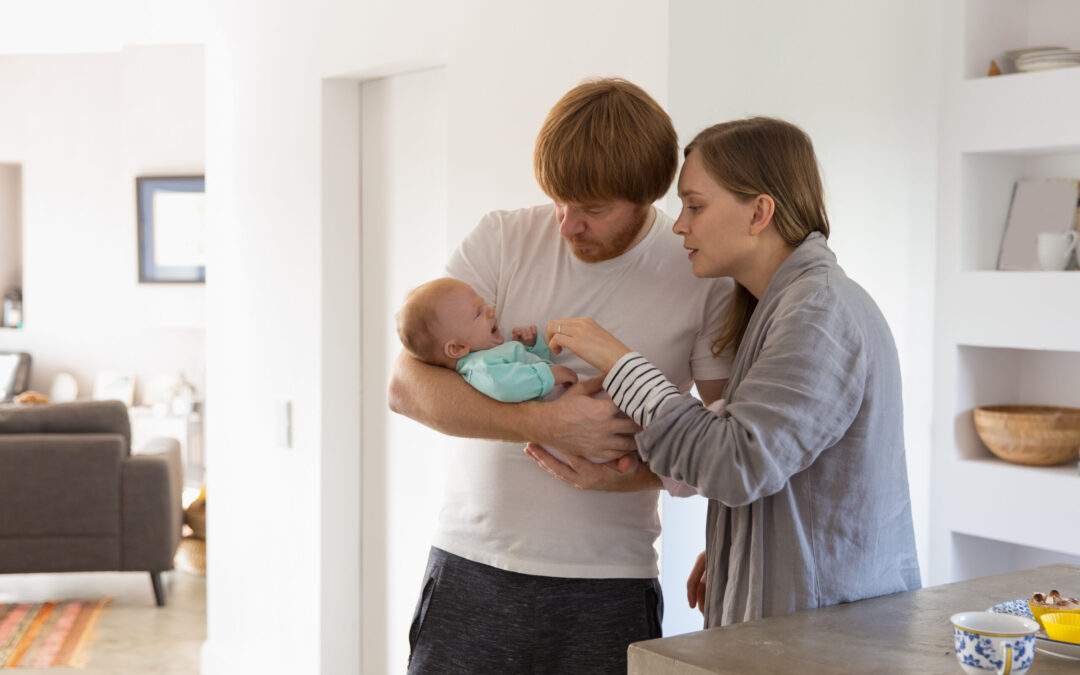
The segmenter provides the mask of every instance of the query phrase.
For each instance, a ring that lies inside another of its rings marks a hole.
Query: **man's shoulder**
[[[521,225],[540,224],[546,225],[554,219],[554,204],[548,203],[516,209],[507,209],[490,211],[484,215],[483,221],[517,226]]]

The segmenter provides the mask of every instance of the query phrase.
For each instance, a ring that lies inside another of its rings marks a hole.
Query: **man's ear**
[[[753,203],[754,208],[751,217],[749,233],[752,237],[760,234],[771,221],[775,208],[775,203],[772,197],[768,195],[762,194],[754,198]]]
[[[457,341],[448,341],[444,346],[444,353],[449,359],[456,360],[461,358],[470,353],[470,348],[464,343]]]

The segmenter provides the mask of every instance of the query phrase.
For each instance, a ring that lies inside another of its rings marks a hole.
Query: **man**
[[[521,450],[527,440],[585,455],[597,448],[633,450],[636,427],[609,402],[588,396],[600,389],[599,379],[576,385],[555,401],[502,404],[477,392],[454,372],[401,355],[390,386],[390,408],[448,435],[462,438],[453,450],[444,503],[410,637],[410,673],[486,672],[625,673],[628,643],[660,636],[662,608],[654,545],[660,527],[656,509],[660,479],[630,453],[618,465],[595,465],[573,458],[581,487],[600,486],[619,492],[580,490],[547,477]],[[549,113],[537,140],[533,163],[539,184],[554,204],[488,214],[451,257],[446,273],[471,285],[496,310],[499,326],[540,326],[557,317],[591,316],[651,360],[683,391],[695,383],[707,403],[719,398],[729,365],[712,357],[709,344],[720,323],[731,292],[730,280],[695,280],[670,217],[650,205],[666,193],[677,170],[678,144],[669,116],[642,89],[622,79],[605,79],[585,82],[567,93]],[[567,351],[554,360],[589,378],[598,373]]]

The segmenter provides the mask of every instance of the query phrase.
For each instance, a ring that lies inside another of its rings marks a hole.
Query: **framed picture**
[[[129,407],[133,405],[135,385],[135,375],[130,373],[103,371],[98,373],[95,379],[92,397],[95,400],[119,400]]]
[[[1037,253],[1039,235],[1043,233],[1062,233],[1075,228],[1080,217],[1078,206],[1080,195],[1077,180],[1050,179],[1046,180],[1020,180],[1015,185],[999,255],[997,270],[1042,270]]]
[[[187,177],[136,177],[139,283],[205,283],[205,180],[203,176]]]

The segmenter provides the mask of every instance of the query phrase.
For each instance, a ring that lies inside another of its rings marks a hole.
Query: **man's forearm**
[[[389,387],[388,398],[390,409],[444,434],[461,437],[480,438],[511,442],[542,441],[539,404],[534,402],[514,403],[501,403],[475,390],[457,373],[449,369],[424,363],[403,351],[395,362]]]

